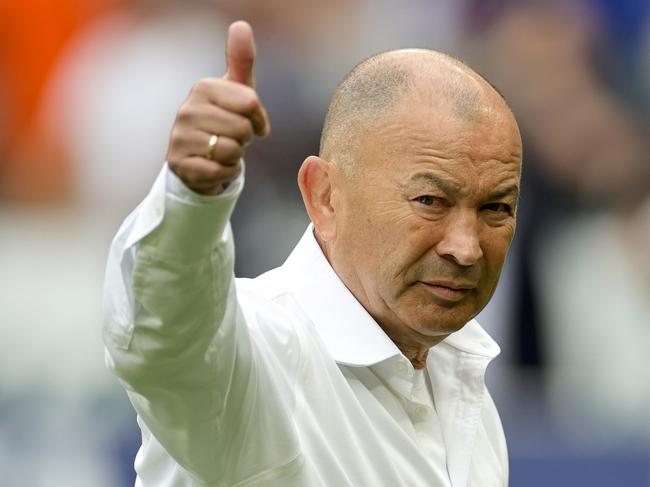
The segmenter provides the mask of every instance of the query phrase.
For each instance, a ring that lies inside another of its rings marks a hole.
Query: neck
[[[405,357],[409,360],[415,369],[421,369],[425,367],[429,350],[446,338],[447,335],[431,336],[422,335],[403,324],[395,326],[387,325],[385,320],[380,321],[376,319],[384,331],[400,350]]]

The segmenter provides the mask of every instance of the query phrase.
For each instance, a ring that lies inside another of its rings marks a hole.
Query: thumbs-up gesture
[[[223,78],[203,78],[195,84],[189,96],[179,110],[172,130],[167,158],[170,167],[190,189],[203,194],[217,194],[225,183],[235,178],[240,170],[240,160],[244,153],[244,147],[253,137],[267,135],[270,129],[267,114],[255,90],[253,67],[255,59],[255,47],[252,29],[247,22],[237,21],[230,25],[226,47],[227,73]]]

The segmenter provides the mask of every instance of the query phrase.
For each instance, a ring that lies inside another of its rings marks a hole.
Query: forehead
[[[459,116],[452,103],[435,103],[409,96],[384,120],[378,121],[363,137],[360,157],[362,164],[376,174],[395,175],[401,179],[423,169],[437,170],[462,179],[472,175],[479,177],[487,183],[487,179],[506,177],[519,178],[522,153],[520,135],[514,118],[504,104],[482,103],[475,107],[471,118]]]

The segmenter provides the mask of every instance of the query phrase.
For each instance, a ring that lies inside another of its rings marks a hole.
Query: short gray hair
[[[484,97],[479,83],[471,82],[471,78],[484,80],[502,99],[503,97],[489,81],[458,59],[432,49],[410,49],[379,53],[360,62],[351,70],[338,86],[332,98],[325,118],[320,141],[320,157],[337,165],[347,174],[353,173],[363,131],[376,121],[387,115],[404,96],[412,92],[416,86],[433,97],[451,102],[451,108],[458,117],[469,122],[479,120],[481,103]],[[431,59],[431,63],[408,62],[407,52]],[[432,80],[429,84],[427,73]]]

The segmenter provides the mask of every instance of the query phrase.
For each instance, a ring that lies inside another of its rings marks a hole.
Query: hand
[[[251,26],[242,20],[230,25],[226,44],[227,72],[223,78],[204,78],[195,84],[189,96],[179,110],[172,130],[167,156],[167,160],[171,169],[190,189],[203,194],[217,194],[227,182],[235,178],[239,172],[245,145],[255,136],[266,136],[270,129],[267,113],[256,92],[253,71],[255,56],[255,45]],[[209,149],[211,135],[217,135],[217,141],[210,158]]]

